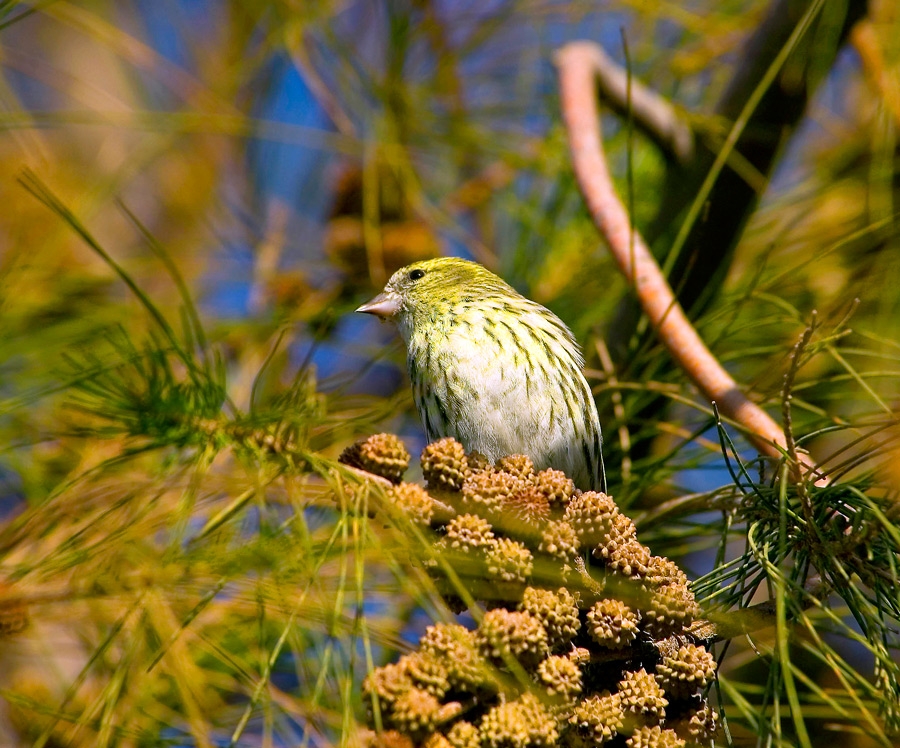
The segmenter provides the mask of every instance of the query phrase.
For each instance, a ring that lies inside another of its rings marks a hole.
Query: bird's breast
[[[429,437],[454,436],[470,450],[479,451],[492,459],[515,453],[527,454],[540,463],[543,456],[569,439],[572,426],[566,407],[557,403],[561,372],[544,361],[546,347],[528,338],[534,331],[517,329],[513,322],[500,323],[471,313],[445,329],[434,329],[412,337],[409,349],[410,372],[416,401]]]

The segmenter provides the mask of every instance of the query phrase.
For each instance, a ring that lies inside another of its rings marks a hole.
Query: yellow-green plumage
[[[583,489],[604,488],[600,427],[594,400],[582,372],[583,360],[579,347],[565,324],[548,309],[526,298],[481,265],[456,258],[440,258],[415,263],[396,271],[380,295],[357,310],[395,320],[406,344],[408,368],[416,404],[429,440],[452,435],[468,450],[480,452],[493,461],[506,454],[527,454],[539,468],[552,467],[563,470]]]

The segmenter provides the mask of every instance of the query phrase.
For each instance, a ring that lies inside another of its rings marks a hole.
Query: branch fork
[[[562,111],[576,178],[595,226],[606,241],[620,270],[631,285],[657,334],[674,359],[688,375],[704,397],[717,404],[722,413],[744,428],[749,439],[762,454],[777,458],[796,455],[800,478],[807,474],[822,478],[808,454],[791,449],[785,431],[761,407],[749,400],[740,387],[708,349],[688,319],[645,241],[632,223],[623,203],[616,193],[602,146],[601,122],[595,93],[598,76],[607,77],[610,62],[606,55],[593,42],[579,41],[564,46],[556,55]],[[647,100],[645,93],[633,97],[639,101]]]

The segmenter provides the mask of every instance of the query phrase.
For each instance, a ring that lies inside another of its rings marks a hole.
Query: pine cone
[[[408,467],[410,460],[410,456],[403,443],[395,434],[381,433],[369,437],[346,448],[339,457],[339,462],[353,466],[368,472],[385,478],[393,483],[399,483]]]
[[[446,437],[426,446],[421,455],[421,464],[424,477],[430,487],[454,491],[458,491],[462,488],[468,469],[468,465],[465,451],[460,443],[451,437]]]

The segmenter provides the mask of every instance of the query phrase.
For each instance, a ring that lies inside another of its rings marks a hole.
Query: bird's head
[[[375,315],[384,319],[394,319],[402,326],[423,315],[433,318],[448,312],[460,302],[475,301],[497,295],[503,296],[518,295],[510,286],[478,263],[456,258],[445,257],[417,262],[404,267],[394,273],[381,294],[359,307],[356,311]]]

